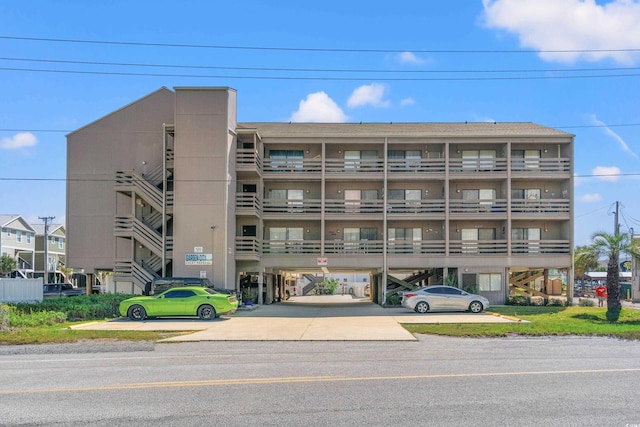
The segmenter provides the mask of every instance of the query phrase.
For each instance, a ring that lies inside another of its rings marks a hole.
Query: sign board
[[[620,271],[623,272],[630,272],[632,269],[632,265],[631,261],[627,260],[620,263]]]
[[[318,257],[317,260],[317,265],[320,266],[327,266],[328,264],[328,259],[325,257]]]
[[[206,275],[206,271],[200,271],[200,278],[204,278],[208,277]]]
[[[203,251],[203,247],[197,246],[195,247],[194,248],[194,252],[197,253],[202,253]]]
[[[185,265],[212,265],[212,261],[213,259],[212,254],[194,253],[186,253],[185,256]]]

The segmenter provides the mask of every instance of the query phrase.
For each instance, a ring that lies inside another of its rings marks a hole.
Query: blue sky
[[[55,222],[65,222],[66,133],[83,126],[159,88],[179,86],[230,86],[238,90],[238,121],[456,122],[465,121],[531,121],[575,134],[576,187],[575,244],[587,244],[593,231],[613,231],[615,201],[621,202],[621,231],[640,228],[640,0],[595,1],[591,0],[558,0],[338,1],[309,2],[287,1],[164,1],[7,0],[0,3],[0,214],[20,214],[35,224],[38,216],[56,216]]]

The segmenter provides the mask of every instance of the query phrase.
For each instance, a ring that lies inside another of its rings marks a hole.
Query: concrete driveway
[[[468,313],[429,313],[420,315],[402,308],[384,308],[365,299],[355,299],[350,296],[334,295],[330,296],[315,296],[295,297],[286,302],[268,305],[258,306],[251,310],[242,310],[230,316],[224,316],[214,321],[202,321],[192,318],[166,318],[141,321],[133,321],[123,318],[105,322],[96,322],[73,326],[74,329],[97,330],[183,331],[194,331],[192,333],[163,340],[167,342],[202,341],[412,341],[417,339],[402,327],[400,323],[508,323],[516,320],[485,313],[476,314]]]

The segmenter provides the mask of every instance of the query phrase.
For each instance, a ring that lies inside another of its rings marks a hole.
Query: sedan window
[[[439,288],[439,287],[437,288],[425,289],[426,294],[427,293],[434,294],[442,294],[443,292],[443,288]]]
[[[441,288],[444,294],[451,295],[461,295],[461,291],[457,289],[453,288]]]

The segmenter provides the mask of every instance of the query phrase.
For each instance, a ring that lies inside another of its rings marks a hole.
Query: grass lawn
[[[516,335],[529,336],[567,335],[584,336],[607,336],[630,340],[640,340],[640,310],[623,308],[617,323],[610,323],[606,317],[606,308],[572,306],[566,307],[508,306],[495,306],[486,311],[529,321],[515,323],[493,324],[403,324],[403,327],[412,333],[445,335],[463,337],[503,337]]]
[[[138,331],[108,331],[74,330],[69,328],[68,326],[79,323],[87,323],[85,322],[76,322],[47,326],[13,328],[5,331],[0,331],[0,345],[12,345],[65,343],[69,343],[88,340],[97,340],[108,341],[112,340],[141,341],[156,341],[163,338],[184,334],[184,331],[178,332]]]

